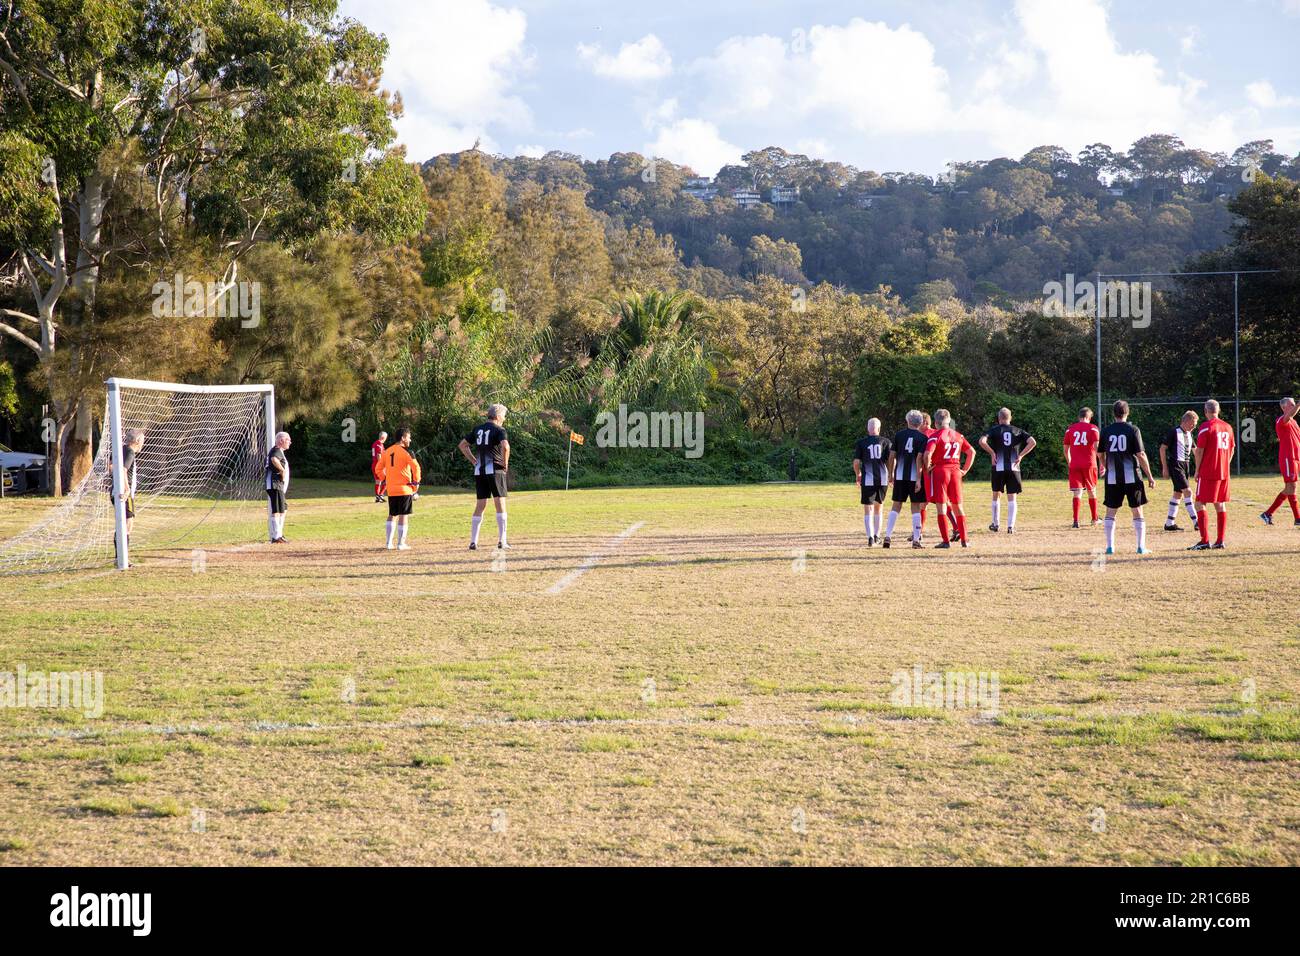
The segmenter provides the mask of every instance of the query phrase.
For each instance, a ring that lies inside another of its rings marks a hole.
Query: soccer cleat
[[[1139,555],[1145,555],[1150,554],[1149,549],[1143,547],[1139,547],[1136,552]]]
[[[988,526],[990,531],[996,533],[1000,530],[998,523],[992,523]]]
[[[411,546],[405,543],[397,545],[397,550],[411,550]]]
[[[960,533],[954,530],[950,538],[950,542],[955,543],[960,540]]]
[[[1259,515],[1263,523],[1270,526],[1274,524],[1272,515],[1268,512],[1264,512]]]
[[[471,542],[469,545],[469,550],[477,550],[478,548],[477,544],[475,542]]]
[[[1114,555],[1114,547],[1107,547],[1105,551],[1105,555]]]
[[[1072,525],[1072,529],[1079,529],[1080,525],[1078,521],[1076,521],[1078,520],[1074,521]]]
[[[1198,542],[1186,550],[1193,551],[1202,551],[1211,549],[1211,545],[1206,542]]]
[[[866,544],[867,547],[870,548],[874,546],[874,538],[869,536],[867,539]]]
[[[914,549],[923,549],[924,547],[922,543],[918,540],[913,539],[910,546]]]
[[[1099,518],[1092,518],[1090,524],[1094,527],[1101,523]]]
[[[891,546],[891,540],[889,536],[885,536],[882,540],[882,547],[885,549],[889,549]]]
[[[1183,531],[1183,528],[1175,523],[1166,523],[1163,527],[1163,531],[1179,532]]]
[[[963,540],[962,542],[961,540],[961,545],[963,548],[967,548],[970,546],[968,541]]]
[[[383,503],[385,500],[382,495],[375,495],[375,503]]]
[[[1211,547],[1212,550],[1226,550],[1224,542],[1220,541],[1216,541]]]
[[[510,550],[512,546],[507,543],[498,542],[497,549],[502,550]]]
[[[1300,527],[1300,519],[1298,519],[1294,521],[1294,526],[1296,527]]]
[[[948,541],[942,541],[932,547],[939,549],[950,549],[952,544]]]
[[[1015,532],[1014,526],[1008,526],[1007,530],[1007,534],[1012,536]]]

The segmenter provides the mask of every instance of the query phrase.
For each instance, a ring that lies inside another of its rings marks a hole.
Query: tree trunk
[[[62,470],[65,478],[63,487],[68,490],[74,489],[91,469],[93,462],[93,434],[95,410],[91,402],[85,398],[81,398],[77,402],[74,414],[67,431],[67,437],[62,456]]]

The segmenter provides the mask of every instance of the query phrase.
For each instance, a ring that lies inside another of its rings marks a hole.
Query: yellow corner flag
[[[585,440],[584,436],[578,433],[571,431],[570,436],[572,442],[581,445],[585,445]]]

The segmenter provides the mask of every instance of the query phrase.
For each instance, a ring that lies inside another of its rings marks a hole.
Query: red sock
[[[1227,521],[1227,515],[1226,511],[1216,511],[1217,521],[1217,542],[1221,544],[1224,540]]]
[[[1296,495],[1290,495],[1286,497],[1289,504],[1295,521],[1300,522],[1300,506],[1298,506]]]
[[[1077,523],[1079,519],[1080,507],[1080,499],[1076,497],[1072,499],[1073,522]]]
[[[947,517],[941,508],[937,517],[941,542],[947,542],[949,535]]]
[[[1202,543],[1209,544],[1207,515],[1205,510],[1202,508],[1197,510],[1198,528]]]
[[[1267,510],[1266,513],[1270,515],[1274,514],[1281,506],[1284,502],[1288,500],[1288,496],[1284,493],[1279,493],[1276,497],[1274,501]]]
[[[923,505],[920,513],[921,515],[921,527],[923,531],[926,519],[927,512],[927,508]]]
[[[966,520],[964,515],[958,515],[955,520],[959,535],[962,542],[966,543],[967,539],[966,524]]]
[[[1089,502],[1092,520],[1097,521],[1098,511],[1097,500],[1094,498],[1090,498]]]

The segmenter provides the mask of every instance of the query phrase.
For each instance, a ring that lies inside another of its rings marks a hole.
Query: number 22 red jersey
[[[1201,426],[1197,436],[1197,447],[1202,450],[1202,457],[1197,469],[1197,477],[1205,481],[1224,481],[1230,479],[1230,468],[1235,448],[1235,441],[1232,426],[1221,419],[1209,419]]]
[[[930,462],[932,470],[948,470],[960,468],[962,456],[969,450],[973,453],[973,448],[964,436],[950,428],[936,429],[931,436],[929,444],[935,446]]]

